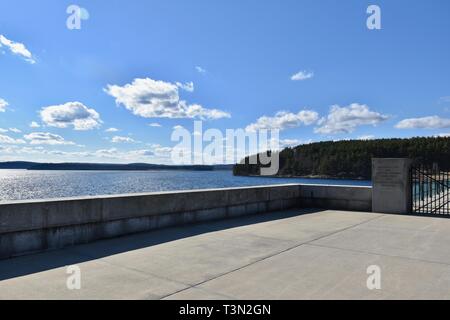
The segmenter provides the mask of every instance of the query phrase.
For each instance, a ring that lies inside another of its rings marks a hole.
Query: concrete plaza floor
[[[294,210],[160,230],[73,247],[61,250],[0,261],[0,299],[450,299],[450,219],[441,218],[340,211],[298,209]],[[81,271],[81,290],[69,290],[66,286],[68,265],[77,265]],[[368,277],[367,268],[372,265],[380,266],[381,274],[381,289],[369,290],[366,283]]]

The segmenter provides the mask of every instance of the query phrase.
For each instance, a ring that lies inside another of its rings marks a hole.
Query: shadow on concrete
[[[94,260],[121,253],[140,249],[152,246],[198,235],[232,228],[288,218],[301,215],[310,214],[322,211],[324,209],[293,209],[285,211],[245,216],[237,218],[218,220],[208,222],[192,224],[176,227],[167,228],[110,239],[100,240],[92,243],[73,246],[57,250],[40,253],[3,260],[0,260],[0,281],[36,273],[44,271]]]
[[[397,215],[401,215],[405,216],[405,215],[409,216],[420,217],[435,218],[450,219],[450,214],[436,213],[424,213],[410,212],[406,214],[394,214]]]

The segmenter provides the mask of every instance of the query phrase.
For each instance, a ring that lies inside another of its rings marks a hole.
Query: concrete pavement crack
[[[302,246],[311,244],[309,243],[315,241],[353,228],[369,222],[378,219],[382,218],[385,214],[381,214],[378,216],[364,221],[335,231],[327,234],[326,235],[322,235],[306,242],[303,242],[273,254],[264,257],[235,269],[231,270],[195,284],[187,288],[182,289],[167,295],[160,299],[165,299],[169,297],[189,289],[197,287],[210,281],[212,281],[222,277],[243,269],[271,258],[282,254]]]

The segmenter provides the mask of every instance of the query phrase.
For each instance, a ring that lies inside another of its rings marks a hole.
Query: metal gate
[[[423,165],[411,167],[411,213],[434,214],[450,214],[450,172],[446,171],[441,171],[436,164],[432,166],[425,166]]]

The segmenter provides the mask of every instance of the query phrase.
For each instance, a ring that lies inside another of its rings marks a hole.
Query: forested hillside
[[[444,169],[450,170],[450,137],[429,138],[393,139],[361,140],[351,140],[332,142],[333,141],[313,143],[290,148],[286,148],[280,151],[280,168],[278,172],[278,176],[315,176],[339,178],[371,179],[371,158],[376,157],[408,157],[414,159],[415,163],[431,164],[436,162]],[[261,166],[248,164],[248,156],[243,162],[234,166],[233,171],[235,175],[259,175]]]

